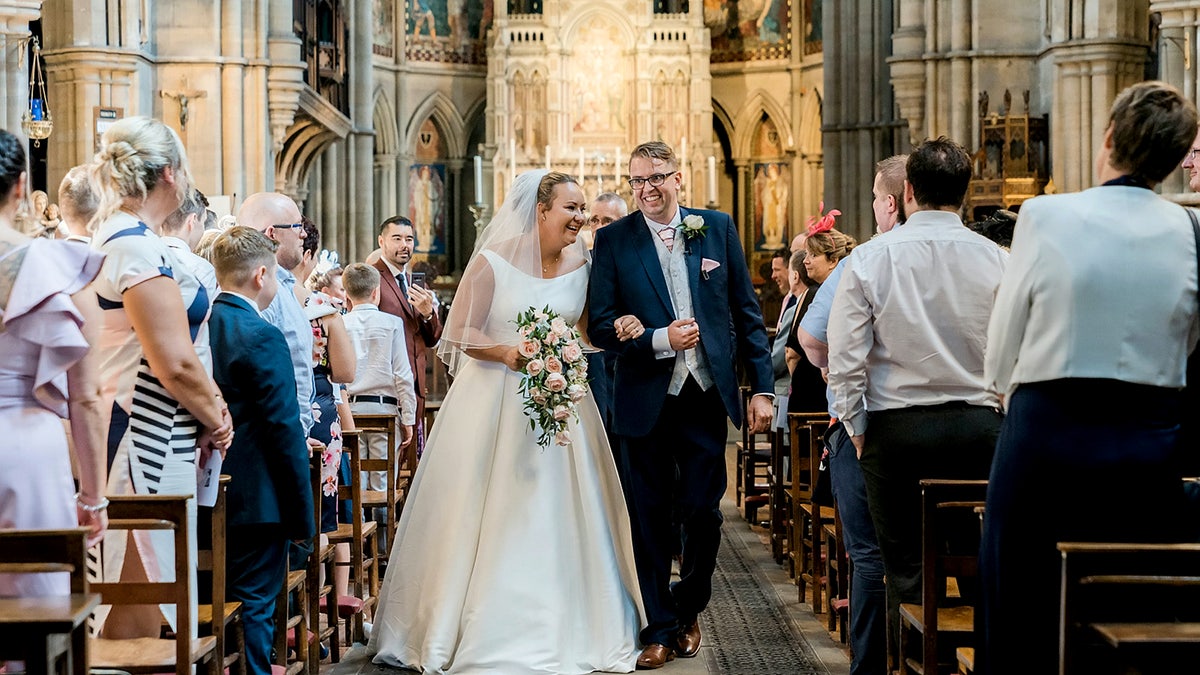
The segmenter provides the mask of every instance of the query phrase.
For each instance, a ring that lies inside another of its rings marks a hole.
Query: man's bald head
[[[260,192],[249,196],[239,208],[236,219],[238,225],[250,227],[263,233],[278,244],[276,255],[278,264],[286,270],[293,270],[302,261],[302,243],[304,235],[299,208],[291,198],[284,194],[272,192]]]
[[[805,250],[806,241],[808,237],[807,232],[801,232],[794,237],[790,243],[789,249],[792,254]]]

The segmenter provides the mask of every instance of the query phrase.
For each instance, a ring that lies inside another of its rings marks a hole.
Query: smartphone
[[[411,284],[414,286],[418,286],[424,289],[428,289],[426,282],[426,276],[424,272],[411,272]]]

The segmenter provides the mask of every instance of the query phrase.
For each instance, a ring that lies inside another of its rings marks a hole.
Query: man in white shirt
[[[857,450],[886,573],[889,614],[897,627],[900,603],[921,603],[921,533],[919,480],[927,478],[987,479],[1001,420],[997,397],[986,388],[983,374],[987,327],[1008,254],[990,241],[964,227],[959,214],[971,175],[971,160],[961,146],[944,138],[922,142],[907,159],[903,204],[909,216],[903,227],[859,245],[847,260],[832,305],[828,327],[829,381],[834,411]]]
[[[398,415],[400,436],[398,447],[406,446],[412,439],[416,422],[417,400],[402,319],[379,309],[381,274],[373,267],[358,262],[345,268],[342,279],[344,287],[353,309],[344,316],[344,323],[357,357],[357,367],[354,380],[346,388],[353,414],[377,414]],[[384,459],[387,455],[386,436],[371,432],[363,437],[369,459]],[[385,490],[385,477],[382,472],[370,472],[368,490]]]

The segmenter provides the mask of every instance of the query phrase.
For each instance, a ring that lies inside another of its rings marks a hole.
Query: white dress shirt
[[[1101,378],[1176,389],[1183,386],[1186,361],[1197,335],[1197,260],[1194,234],[1185,210],[1146,189],[1126,186],[1101,186],[1077,193],[1033,198],[1022,205],[1015,231],[1011,261],[1000,288],[989,329],[986,375],[988,385],[1006,396],[1022,383],[1069,378]]]
[[[282,332],[288,345],[297,385],[297,396],[301,423],[306,437],[314,422],[312,408],[314,401],[314,385],[312,365],[313,343],[313,332],[312,327],[294,293],[296,278],[291,272],[277,265],[276,270],[278,289],[272,302],[262,313],[262,317]]]
[[[993,242],[965,228],[957,214],[940,211],[918,211],[901,227],[862,244],[848,258],[833,301],[828,329],[829,357],[829,382],[837,415],[852,436],[865,433],[867,412],[957,402],[996,407],[999,399],[985,387],[983,369],[988,321],[1008,255]]]
[[[682,221],[681,209],[677,209],[669,223],[663,224],[644,218],[652,237],[670,297],[676,319],[690,319],[695,318],[687,265],[685,258],[686,240],[678,230],[671,249],[667,248],[657,232],[666,228],[678,228]],[[676,362],[668,390],[668,395],[679,395],[689,373],[706,392],[714,382],[705,357],[700,356],[704,348],[702,343],[692,348],[677,352],[670,347],[668,328],[660,327],[652,335],[652,346],[656,351],[656,359],[675,358]]]
[[[400,317],[380,311],[377,305],[357,302],[353,309],[343,317],[347,332],[354,347],[357,359],[357,367],[354,381],[345,388],[350,397],[364,395],[393,397],[397,399],[401,425],[414,425],[416,420],[416,398],[413,374],[407,352],[403,321]]]

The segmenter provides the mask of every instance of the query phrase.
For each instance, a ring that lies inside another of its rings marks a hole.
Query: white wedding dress
[[[592,394],[578,404],[579,420],[570,424],[571,445],[541,448],[525,414],[518,386],[521,376],[499,363],[465,359],[444,401],[429,438],[401,518],[368,648],[375,662],[433,673],[573,673],[633,671],[638,654],[637,636],[644,617],[635,571],[628,515],[615,465]],[[515,317],[525,309],[548,305],[571,324],[579,320],[586,300],[588,265],[554,279],[529,277],[491,251],[484,251],[496,279],[487,334],[503,343],[516,344]]]

